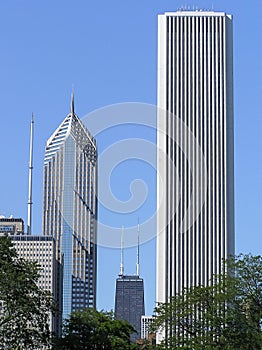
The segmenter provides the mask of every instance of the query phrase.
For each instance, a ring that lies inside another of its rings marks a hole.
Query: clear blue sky
[[[69,104],[72,83],[75,89],[76,112],[81,118],[95,109],[120,102],[139,102],[156,104],[157,38],[157,13],[176,10],[186,3],[173,0],[90,0],[60,1],[10,0],[0,2],[1,19],[0,23],[1,47],[0,55],[1,103],[1,132],[0,145],[1,155],[0,214],[26,218],[29,125],[32,110],[35,114],[34,194],[34,212],[33,233],[41,233],[42,170],[45,142],[69,111]],[[262,114],[260,105],[262,94],[262,56],[261,23],[262,2],[258,0],[250,2],[239,0],[195,1],[185,5],[232,13],[234,17],[234,72],[235,94],[235,190],[236,212],[236,251],[261,254],[262,176]],[[148,186],[150,196],[141,210],[132,214],[113,218],[115,227],[136,224],[137,216],[143,221],[154,211],[155,172],[149,165],[133,160],[115,169],[112,180],[112,192],[121,200],[128,200],[130,181],[141,177]],[[98,289],[98,308],[108,310],[113,309],[115,280],[119,270],[119,250],[110,248],[99,248]],[[155,241],[151,241],[141,246],[141,275],[145,278],[146,292],[146,313],[152,313],[155,300]],[[118,133],[114,130],[114,138],[107,132],[99,138],[100,150],[120,139],[120,135],[141,137],[143,132],[150,141],[154,141],[154,133],[132,130],[132,126]],[[125,257],[126,273],[135,273],[135,249],[127,249]],[[112,220],[100,215],[100,220]]]

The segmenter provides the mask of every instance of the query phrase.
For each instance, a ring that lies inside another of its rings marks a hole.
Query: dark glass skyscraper
[[[43,216],[43,234],[53,236],[56,240],[56,251],[57,259],[63,266],[63,287],[61,291],[61,296],[63,308],[63,319],[73,311],[89,307],[95,308],[96,304],[96,249],[97,187],[97,155],[96,142],[78,117],[74,112],[74,100],[72,94],[71,111],[47,142],[44,161]]]
[[[145,314],[144,301],[144,286],[143,279],[136,275],[119,275],[116,281],[115,307],[116,319],[125,320],[129,322],[135,329],[137,333],[131,335],[131,340],[134,341],[137,339],[141,338],[141,316]]]

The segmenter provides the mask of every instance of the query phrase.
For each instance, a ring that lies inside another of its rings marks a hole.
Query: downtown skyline
[[[41,234],[42,186],[42,165],[45,140],[61,121],[68,110],[68,100],[73,82],[75,87],[77,108],[80,118],[94,109],[118,102],[136,101],[156,104],[156,33],[157,14],[167,11],[174,11],[178,8],[172,1],[165,1],[160,5],[156,1],[149,5],[143,5],[136,2],[129,2],[124,5],[117,1],[111,10],[105,2],[86,6],[82,1],[80,6],[73,9],[74,18],[79,18],[75,28],[65,28],[67,15],[72,9],[69,2],[65,3],[60,17],[58,17],[60,7],[55,5],[38,9],[30,1],[23,7],[21,3],[15,1],[16,6],[1,4],[2,10],[6,12],[12,26],[5,25],[4,53],[2,59],[4,112],[3,131],[1,146],[6,172],[2,170],[0,214],[26,218],[28,147],[30,117],[33,110],[35,115],[35,146],[33,188],[33,234]],[[259,226],[258,222],[261,205],[259,201],[261,194],[261,157],[258,150],[262,147],[258,134],[261,123],[259,119],[259,96],[261,92],[261,71],[259,59],[261,48],[258,39],[256,40],[259,15],[244,3],[233,4],[213,1],[215,11],[219,10],[234,14],[234,44],[235,108],[236,196],[236,253],[243,252],[261,253],[259,245]],[[112,309],[114,301],[114,283],[119,267],[119,250],[101,248],[99,254],[105,257],[98,269],[98,289],[102,290],[110,284],[112,291],[109,295],[98,294],[98,308]],[[155,301],[154,293],[148,292],[153,284],[151,271],[154,261],[149,258],[154,244],[150,242],[141,246],[141,275],[145,281],[145,297],[147,305],[146,314],[151,313]],[[126,271],[131,274],[135,268],[134,253],[131,248],[126,250]],[[198,7],[211,7],[211,1],[200,1]],[[45,18],[50,12],[50,29],[44,27]],[[119,16],[129,10],[128,20]],[[104,21],[101,31],[97,31],[100,25],[100,15]],[[107,27],[109,31],[103,41],[103,32]],[[119,34],[119,28],[125,24],[123,34]],[[107,53],[107,60],[103,63],[103,53]],[[116,223],[120,226],[126,223],[120,220]],[[104,273],[109,262],[113,265]],[[105,6],[99,13],[99,4]],[[261,9],[261,4],[257,1],[257,7]],[[123,41],[125,35],[129,45]],[[97,66],[103,67],[100,73]],[[42,9],[45,16],[40,17]],[[82,6],[85,11],[80,15]],[[252,34],[252,41],[249,35],[250,30]],[[147,267],[148,258],[151,266]],[[132,67],[127,71],[127,65]],[[249,207],[245,209],[247,202]],[[31,32],[33,26],[35,31]]]

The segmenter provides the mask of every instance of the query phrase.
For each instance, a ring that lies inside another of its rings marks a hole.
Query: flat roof
[[[10,238],[14,241],[51,241],[55,240],[52,236],[46,235],[17,235],[13,236],[10,236]]]
[[[171,12],[165,12],[164,15],[167,16],[210,16],[214,17],[219,16],[228,16],[230,17],[232,15],[228,15],[224,12],[219,12],[203,10],[177,10],[179,11]]]
[[[5,218],[1,217],[0,220],[0,222],[23,222],[23,219],[21,218]]]

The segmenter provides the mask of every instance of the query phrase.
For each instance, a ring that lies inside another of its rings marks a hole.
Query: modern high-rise
[[[233,87],[232,16],[223,12],[203,11],[176,11],[159,15],[158,20],[158,170],[157,263],[157,302],[167,302],[171,296],[181,292],[182,288],[194,285],[207,285],[214,274],[222,273],[223,266],[222,260],[234,253],[234,154]]]
[[[143,279],[136,275],[119,275],[116,281],[115,306],[115,314],[117,319],[127,321],[133,326],[137,333],[131,334],[131,340],[134,341],[137,339],[141,338],[141,316],[145,314],[144,299],[144,284]]]
[[[140,275],[140,226],[138,223],[137,230],[137,245],[136,268],[136,275],[128,275],[124,274],[124,249],[123,245],[124,239],[124,227],[122,227],[121,246],[121,250],[120,271],[118,277],[116,281],[115,300],[115,312],[116,318],[120,320],[124,320],[128,322],[132,325],[136,332],[136,333],[131,334],[130,340],[134,343],[137,339],[141,339],[141,319],[144,314],[145,316],[144,295],[144,282]]]
[[[96,242],[97,236],[97,228],[96,224],[97,216],[97,151],[96,142],[74,111],[74,97],[72,93],[71,111],[53,134],[48,140],[46,146],[44,162],[43,195],[43,234],[53,236],[56,241],[56,255],[58,260],[63,266],[62,309],[64,319],[73,311],[89,307],[96,308],[96,286],[97,252]]]

